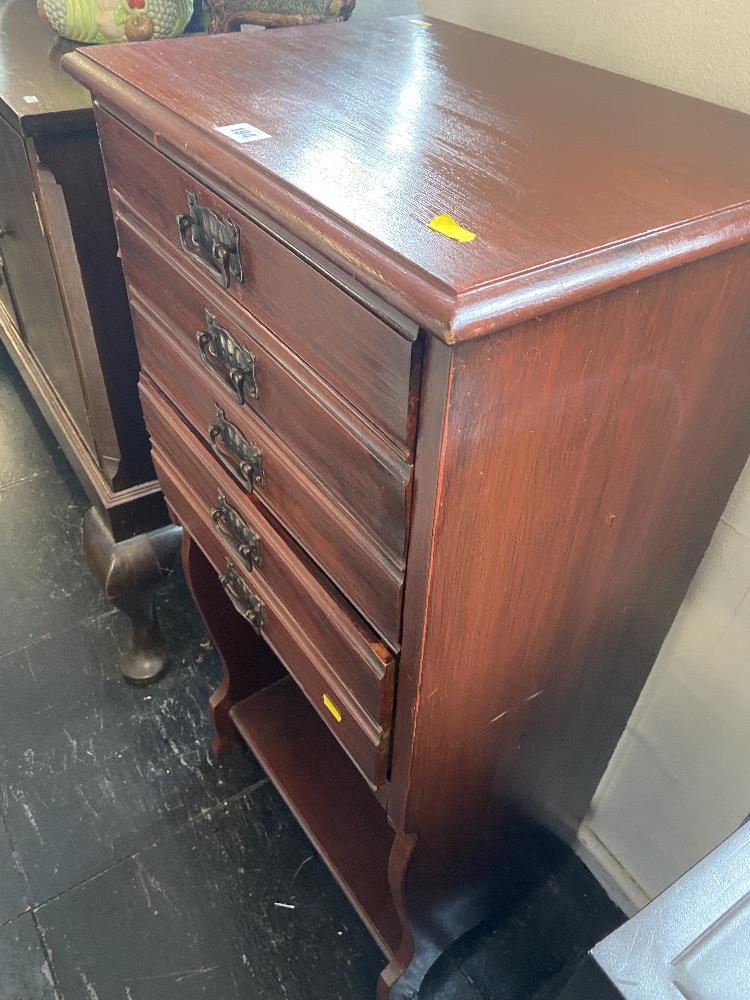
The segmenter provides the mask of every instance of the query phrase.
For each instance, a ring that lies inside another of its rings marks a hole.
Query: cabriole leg
[[[182,529],[172,524],[116,543],[100,512],[92,506],[84,517],[82,541],[83,554],[90,568],[101,584],[108,601],[128,616],[132,629],[131,641],[121,660],[121,671],[126,680],[134,684],[148,684],[158,679],[166,671],[168,652],[160,630],[155,610],[156,592],[163,579],[174,565]]]

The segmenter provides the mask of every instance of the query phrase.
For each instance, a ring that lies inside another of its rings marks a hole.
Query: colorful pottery
[[[193,13],[193,0],[37,0],[37,9],[40,15],[61,36],[75,41],[87,43],[107,43],[131,41],[144,41],[153,38],[175,37],[183,31]]]

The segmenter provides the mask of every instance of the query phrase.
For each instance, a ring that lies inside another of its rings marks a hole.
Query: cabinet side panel
[[[400,701],[416,705],[408,770],[402,766],[405,829],[433,841],[433,856],[472,855],[477,873],[491,865],[506,821],[533,818],[569,838],[575,833],[750,450],[750,248],[741,248],[624,288],[497,336],[455,348],[432,533],[424,554],[430,566],[422,577],[423,601],[414,601],[408,577]]]
[[[23,343],[43,371],[48,391],[56,393],[74,424],[82,446],[93,452],[93,441],[75,357],[53,265],[35,199],[26,146],[21,138],[5,124],[0,124],[0,240],[4,271]]]
[[[64,233],[49,213],[47,221],[61,285],[71,318],[71,329],[103,471],[116,491],[154,479],[147,436],[137,396],[138,362],[102,160],[95,133],[81,133],[36,144],[40,163],[40,188],[44,172],[48,170],[57,184],[67,217]],[[65,264],[65,253],[75,258]],[[75,315],[76,302],[83,314]]]

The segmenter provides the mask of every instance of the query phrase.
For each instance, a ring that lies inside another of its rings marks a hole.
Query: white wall
[[[750,467],[748,463],[690,588],[596,796],[588,823],[590,831],[651,898],[730,834],[750,813]]]
[[[420,0],[423,12],[585,62],[750,112],[750,3],[746,0]]]
[[[590,816],[582,829],[583,856],[629,911],[655,895],[726,837],[750,812],[750,461],[723,517],[594,800]],[[750,112],[750,0],[420,0],[423,12]]]

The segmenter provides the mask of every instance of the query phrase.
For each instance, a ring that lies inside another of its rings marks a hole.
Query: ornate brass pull
[[[229,502],[223,491],[218,489],[218,506],[211,510],[212,523],[216,532],[228,541],[249,570],[262,565],[261,542],[259,537],[246,522],[240,514]]]
[[[176,216],[182,250],[213,277],[223,288],[229,288],[231,276],[241,283],[244,279],[239,247],[240,233],[239,227],[231,221],[221,217],[211,209],[198,204],[197,196],[192,192],[186,191],[189,213]]]
[[[262,453],[256,446],[250,443],[236,426],[227,419],[224,410],[215,404],[217,422],[209,427],[208,431],[212,450],[225,468],[232,474],[252,493],[255,486],[264,484],[264,475],[262,465]]]
[[[205,309],[206,330],[197,332],[196,337],[201,360],[228,388],[234,392],[240,404],[244,403],[246,398],[258,399],[258,392],[254,355],[240,346],[236,339],[226,330],[217,324],[215,317]]]
[[[219,575],[219,580],[227,596],[238,613],[259,633],[265,628],[266,622],[265,607],[258,597],[250,590],[239,575],[231,560],[226,559],[226,572]]]

